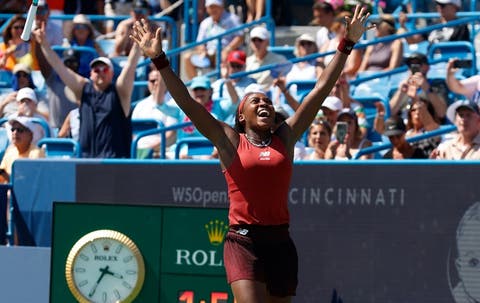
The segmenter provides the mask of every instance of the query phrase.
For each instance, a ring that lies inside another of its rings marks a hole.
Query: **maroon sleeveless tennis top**
[[[289,224],[288,198],[288,194],[292,172],[292,164],[282,140],[277,136],[273,135],[271,145],[264,147],[259,147],[255,146],[248,141],[243,133],[241,134],[236,157],[228,168],[223,171],[227,182],[230,203],[229,212],[229,225],[245,224],[268,225]]]

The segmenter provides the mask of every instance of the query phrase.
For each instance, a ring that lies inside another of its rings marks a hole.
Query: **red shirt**
[[[288,194],[292,172],[292,164],[284,145],[280,138],[274,135],[269,146],[265,147],[256,147],[247,140],[244,134],[241,134],[236,156],[232,163],[227,169],[223,171],[227,182],[230,202],[229,215],[229,221],[230,225],[244,224],[267,225],[289,224],[288,198]]]

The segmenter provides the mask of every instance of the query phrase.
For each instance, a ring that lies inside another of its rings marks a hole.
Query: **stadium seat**
[[[468,77],[476,74],[476,54],[473,43],[466,41],[452,41],[448,42],[443,42],[435,43],[431,45],[428,51],[428,56],[429,62],[446,62],[452,58],[464,59],[468,59],[472,60],[472,67],[464,70],[464,76]],[[437,68],[437,69],[444,70],[444,67]],[[432,69],[436,69],[433,65]]]
[[[188,157],[193,157],[193,158],[201,156],[207,156],[212,154],[213,150],[213,144],[207,139],[203,137],[193,137],[189,138],[184,138],[177,141],[175,149],[175,159],[180,159],[180,153],[186,148],[188,149],[187,154]]]
[[[100,40],[95,40],[104,52],[106,54],[112,54],[114,50],[115,43],[115,39],[98,39]]]
[[[73,139],[69,138],[42,138],[37,144],[38,147],[45,149],[45,156],[49,158],[81,158],[81,148],[79,142]]]
[[[295,58],[294,49],[296,48],[293,46],[269,46],[268,49],[268,51],[282,55],[286,57],[286,59],[291,59]]]
[[[12,74],[10,71],[4,70],[0,70],[0,88],[10,88],[12,87],[11,83],[12,79]]]

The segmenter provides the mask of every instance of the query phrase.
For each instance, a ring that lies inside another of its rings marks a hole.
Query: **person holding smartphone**
[[[337,121],[334,128],[335,140],[331,141],[325,153],[325,159],[330,159],[345,160],[352,159],[359,150],[372,145],[370,141],[362,136],[358,123],[358,119],[354,111],[349,108],[344,108],[338,115]],[[370,159],[372,155],[364,155],[359,159]]]
[[[469,62],[457,59],[451,59],[447,64],[447,71],[446,82],[449,89],[453,92],[464,96],[468,99],[473,101],[477,104],[480,99],[480,75],[475,75],[465,79],[461,80],[457,79],[455,76],[460,67],[458,66],[465,66],[465,63]]]
[[[191,97],[186,86],[169,66],[170,64],[162,48],[161,38],[162,34],[161,29],[150,29],[145,21],[136,22],[131,38],[140,46],[146,56],[150,58],[160,72],[174,100],[204,136],[208,138],[217,149],[221,168],[227,182],[229,197],[229,229],[224,242],[224,262],[227,278],[237,303],[290,303],[296,292],[298,281],[298,257],[295,245],[289,234],[290,217],[288,207],[288,193],[293,170],[293,162],[295,145],[313,121],[323,101],[328,95],[337,80],[354,45],[370,27],[365,25],[369,15],[365,7],[357,5],[353,16],[347,20],[348,24],[346,34],[337,49],[336,55],[317,81],[315,86],[305,98],[293,115],[277,125],[275,109],[272,102],[265,93],[254,91],[243,96],[236,112],[236,122],[234,127],[216,119],[200,104]]]
[[[447,107],[446,96],[444,96],[444,92],[446,92],[445,84],[439,83],[434,83],[426,77],[430,67],[428,59],[423,53],[414,53],[406,58],[405,62],[409,69],[410,73],[405,79],[401,81],[398,88],[392,97],[390,101],[391,116],[395,116],[400,112],[406,113],[408,106],[415,97],[419,95],[423,98],[429,100],[434,107],[436,115],[442,120],[445,116]]]

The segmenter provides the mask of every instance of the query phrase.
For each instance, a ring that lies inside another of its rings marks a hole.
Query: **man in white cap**
[[[205,7],[209,16],[200,22],[196,42],[202,41],[210,37],[221,34],[226,31],[241,25],[241,22],[237,16],[226,11],[224,8],[223,0],[205,0]],[[185,70],[187,78],[190,79],[197,75],[196,66],[192,61],[192,57],[194,61],[198,58],[202,58],[209,61],[209,66],[214,68],[216,57],[218,40],[216,39],[198,46],[193,53],[187,53],[184,58]],[[221,40],[222,49],[221,56],[221,62],[225,62],[229,52],[237,49],[244,43],[243,31],[238,31],[222,37]]]
[[[458,134],[451,139],[440,144],[432,153],[431,158],[446,160],[480,160],[480,110],[477,104],[471,101],[465,100],[460,100],[449,106],[447,110],[447,118],[456,125]]]
[[[9,130],[11,133],[12,143],[6,150],[3,158],[0,164],[0,181],[9,182],[10,177],[12,170],[12,166],[14,161],[20,158],[28,158],[32,159],[45,157],[43,150],[39,149],[34,142],[35,140],[39,140],[41,136],[41,127],[29,117],[20,116],[9,120]]]
[[[258,26],[252,29],[250,33],[250,46],[253,54],[246,58],[246,71],[253,71],[263,66],[274,64],[279,64],[286,63],[287,59],[282,55],[268,51],[268,47],[270,38],[270,34],[266,27]],[[256,80],[258,84],[262,85],[262,86],[265,91],[269,90],[275,77],[287,74],[288,70],[284,70],[280,69],[275,69],[276,74],[272,74],[271,70],[266,70],[261,72],[249,74],[250,76]]]
[[[40,29],[35,30],[33,34],[49,64],[53,67],[62,80],[73,92],[75,99],[79,101],[81,121],[80,126],[79,140],[82,148],[82,157],[113,158],[129,158],[132,134],[130,116],[131,98],[136,67],[141,54],[137,44],[132,48],[126,63],[116,81],[114,83],[114,73],[112,61],[105,57],[98,57],[90,62],[91,69],[89,78],[85,78],[77,74],[65,66],[60,58],[52,49],[45,38],[45,29],[43,24]]]

